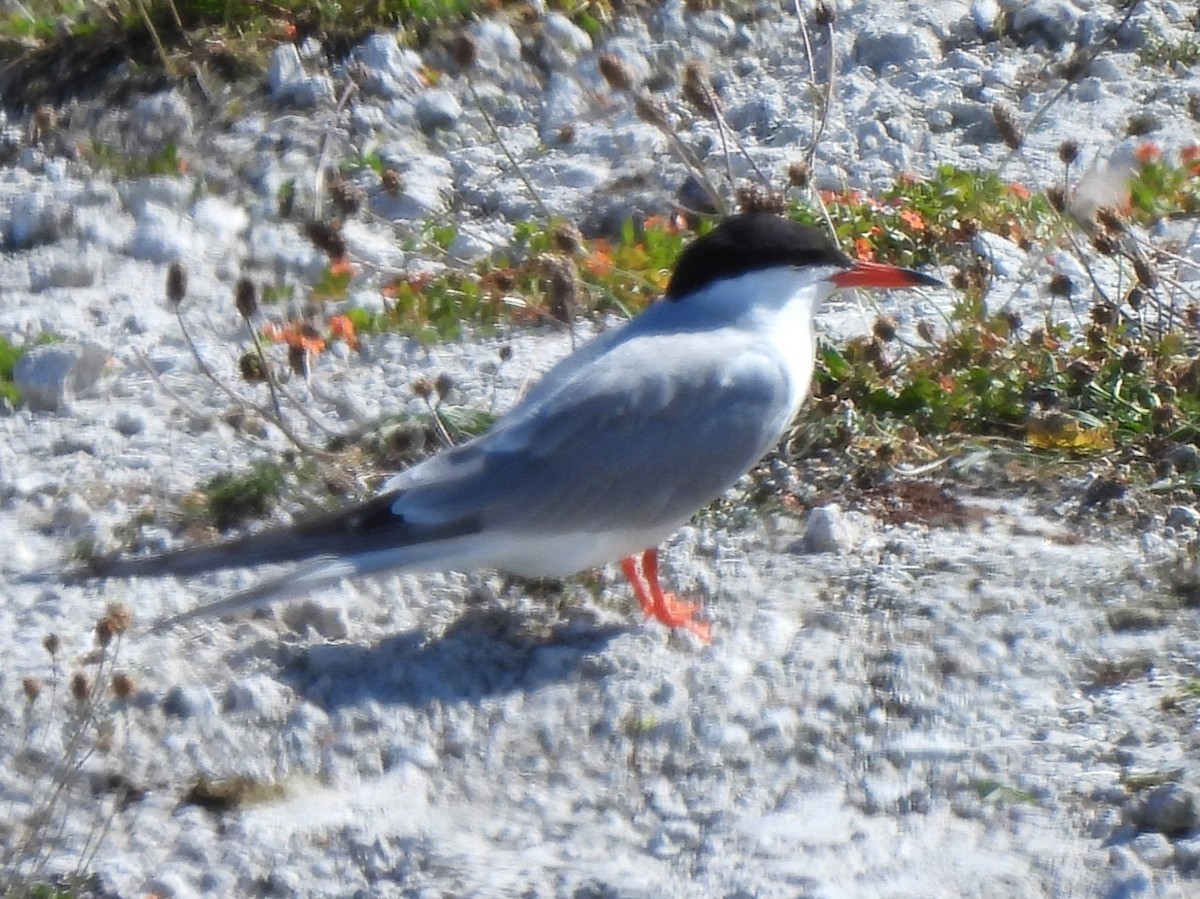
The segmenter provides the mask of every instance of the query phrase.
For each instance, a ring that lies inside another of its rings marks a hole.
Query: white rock
[[[190,105],[179,91],[173,89],[137,99],[130,113],[130,124],[142,141],[154,145],[179,142],[190,138],[193,129],[194,119]]]
[[[236,681],[229,685],[222,700],[222,707],[227,712],[238,714],[251,715],[262,721],[284,721],[293,703],[294,696],[290,690],[274,678],[263,674],[252,674]]]
[[[834,504],[814,509],[809,513],[801,543],[804,551],[811,553],[841,553],[849,546],[851,536],[839,506]]]
[[[521,57],[521,44],[518,36],[510,24],[502,18],[488,18],[472,23],[467,29],[476,42],[478,59],[481,64],[492,64],[498,62],[518,62]]]
[[[57,192],[41,189],[35,189],[13,197],[7,209],[3,229],[5,243],[16,249],[23,249],[39,244],[52,242],[61,238],[67,230],[72,219],[72,208]]]
[[[30,259],[30,287],[37,292],[59,288],[80,288],[92,286],[96,281],[102,266],[102,256],[93,248],[77,249],[62,256],[56,253],[52,258]]]
[[[71,532],[76,532],[90,523],[92,516],[92,510],[84,499],[76,493],[72,492],[57,502],[51,518],[52,525],[56,528]]]
[[[543,46],[543,62],[552,67],[564,64],[571,64],[579,57],[591,51],[592,47],[591,37],[563,14],[557,11],[549,14],[543,24],[543,33],[546,40]]]
[[[34,347],[24,354],[14,367],[13,380],[25,404],[35,411],[61,411],[68,407],[74,397],[94,395],[98,392],[98,383],[108,359],[108,353],[99,345],[88,343],[61,343]]]
[[[375,32],[353,51],[352,57],[366,69],[362,82],[365,88],[386,97],[396,97],[410,95],[422,87],[422,60],[418,54],[400,47],[394,35],[387,32]]]
[[[463,110],[457,98],[451,92],[441,89],[430,89],[423,92],[418,98],[415,105],[416,121],[423,131],[430,132],[452,128],[462,116]]]
[[[221,244],[231,244],[241,239],[249,226],[249,216],[243,204],[235,204],[221,197],[209,196],[196,201],[192,209],[192,221],[197,230],[209,235]]]
[[[869,22],[856,33],[852,50],[852,58],[857,63],[879,72],[891,66],[903,68],[932,64],[940,60],[941,52],[937,39],[928,28],[911,22],[898,21],[890,18]]]
[[[137,220],[128,247],[128,254],[134,258],[163,264],[188,259],[194,250],[193,233],[190,220],[185,216],[170,209],[148,203]]]

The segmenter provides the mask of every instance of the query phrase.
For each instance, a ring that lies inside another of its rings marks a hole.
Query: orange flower
[[[1138,161],[1143,165],[1156,161],[1161,157],[1162,153],[1161,148],[1156,144],[1152,142],[1143,142],[1135,149],[1135,155]]]
[[[1180,154],[1181,161],[1189,170],[1193,176],[1200,176],[1200,145],[1196,144],[1189,144],[1181,149]]]
[[[331,317],[328,323],[331,335],[335,338],[343,340],[353,349],[358,349],[358,341],[353,323],[347,315],[341,314]]]
[[[1031,195],[1029,189],[1024,185],[1018,182],[1010,182],[1007,186],[1010,193],[1022,201],[1028,200]]]
[[[861,261],[870,262],[875,260],[875,251],[870,241],[865,237],[859,237],[854,242],[854,253],[856,258]]]
[[[593,242],[593,248],[584,261],[585,267],[592,273],[596,275],[605,275],[613,269],[613,260],[609,243],[602,239],[598,239]]]
[[[312,327],[304,323],[293,322],[281,327],[269,322],[262,329],[262,334],[265,338],[274,343],[285,343],[290,346],[300,347],[311,353],[319,353],[325,350],[326,343]]]
[[[915,210],[903,209],[899,213],[899,218],[913,231],[922,231],[926,229],[926,224],[921,214]]]
[[[331,259],[328,270],[331,275],[339,276],[343,275],[348,276],[352,275],[353,271],[349,262],[343,255],[335,258]]]
[[[671,234],[678,233],[684,229],[685,225],[683,217],[677,213],[670,216],[663,216],[657,215],[648,217],[644,222],[644,229],[649,230],[656,230]]]

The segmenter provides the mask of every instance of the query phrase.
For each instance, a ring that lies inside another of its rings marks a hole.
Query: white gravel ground
[[[493,574],[395,575],[324,591],[268,614],[144,635],[138,626],[233,590],[259,575],[243,572],[176,582],[61,583],[56,575],[80,540],[104,546],[142,510],[170,507],[203,480],[288,448],[272,428],[250,440],[227,421],[230,400],[200,373],[161,294],[168,262],[183,261],[191,277],[185,313],[209,366],[232,373],[241,338],[230,289],[241,273],[310,286],[325,263],[294,220],[277,217],[277,190],[294,178],[299,206],[312,209],[315,165],[377,153],[405,177],[397,197],[362,170],[367,208],[346,222],[358,305],[377,305],[388,278],[443,263],[403,248],[426,223],[459,222],[455,253],[472,258],[509,239],[515,222],[539,215],[484,123],[466,80],[440,52],[402,53],[391,35],[374,35],[345,66],[305,47],[276,50],[267,82],[271,97],[228,119],[212,110],[233,97],[174,90],[113,107],[86,102],[63,111],[62,134],[149,145],[175,139],[189,174],[119,181],[30,138],[25,118],[7,120],[15,163],[0,172],[0,334],[17,343],[48,331],[65,338],[23,376],[38,401],[0,416],[0,861],[40,809],[54,813],[45,859],[25,852],[17,870],[91,874],[105,896],[1031,897],[1200,895],[1200,611],[1180,606],[1161,567],[1178,569],[1200,516],[1187,506],[1134,532],[1079,525],[1079,495],[1048,518],[1024,500],[964,497],[976,514],[970,527],[895,526],[831,508],[807,523],[771,514],[739,526],[705,515],[665,547],[667,577],[682,593],[703,597],[715,624],[712,646],[643,622],[615,566],[560,588],[510,583]],[[1072,85],[1056,68],[1121,18],[1107,2],[930,3],[838,3],[834,105],[815,168],[818,183],[878,189],[906,170],[926,174],[942,163],[995,170],[1008,156],[990,120],[994,102],[1009,104],[1026,122],[1065,86],[1005,175],[1038,187],[1062,179],[1056,148],[1067,135],[1081,141],[1085,158],[1121,163],[1144,138],[1172,154],[1198,137],[1186,105],[1200,90],[1197,66],[1146,67],[1138,56],[1149,34],[1196,39],[1193,6],[1147,1]],[[611,51],[664,97],[684,139],[721,174],[719,133],[677,104],[679,64],[701,58],[713,74],[730,121],[760,166],[779,177],[813,137],[808,61],[789,3],[734,17],[668,2],[596,42],[553,14],[532,37],[491,19],[473,25],[481,56],[472,84],[549,208],[595,228],[633,213],[666,212],[685,175],[662,137],[603,87],[595,58]],[[413,379],[451,373],[464,404],[502,409],[570,346],[565,334],[547,327],[427,348],[393,334],[317,359],[311,385],[291,383],[298,401],[336,431],[411,405]],[[104,741],[69,778],[72,673],[96,674],[94,623],[112,601],[133,609],[135,629],[119,641],[114,669],[133,676],[133,695],[99,702]],[[998,273],[993,296],[1030,315],[1045,309],[1045,276],[1078,265],[987,236],[977,244]],[[1148,236],[1178,240],[1178,302],[1200,276],[1200,244],[1187,221]],[[850,299],[822,313],[821,328],[835,340],[863,330],[863,311]],[[933,294],[884,304],[908,328],[954,300]],[[242,784],[247,798],[229,811],[200,808],[198,787]],[[1157,119],[1146,138],[1125,135],[1135,112]],[[416,77],[423,63],[449,69],[433,88]],[[831,48],[814,30],[818,73]],[[24,678],[43,685],[34,704],[23,698]],[[1100,266],[1101,285],[1112,288],[1123,273]],[[52,659],[41,641],[53,632],[62,644]],[[360,90],[337,106],[350,77]],[[502,342],[514,357],[495,371]]]

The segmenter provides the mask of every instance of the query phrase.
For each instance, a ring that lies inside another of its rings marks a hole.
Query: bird
[[[190,576],[213,570],[298,562],[290,571],[235,594],[160,621],[154,630],[252,608],[352,577],[394,570],[425,571],[492,569],[524,578],[560,578],[618,561],[646,615],[673,629],[687,629],[707,643],[712,629],[696,605],[663,590],[659,577],[658,547],[700,510],[724,493],[778,443],[807,396],[815,361],[815,315],[821,303],[837,291],[852,288],[944,287],[935,277],[908,269],[850,258],[819,230],[773,213],[744,213],[728,217],[688,244],[677,259],[663,296],[629,320],[598,335],[556,364],[483,434],[413,465],[386,482],[375,497],[344,509],[220,542],[184,547],[156,555],[98,558],[89,577]]]

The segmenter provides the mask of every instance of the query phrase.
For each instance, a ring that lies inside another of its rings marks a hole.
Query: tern
[[[158,623],[156,630],[205,616],[230,614],[355,576],[394,570],[412,571],[494,569],[526,578],[560,578],[619,560],[644,612],[671,628],[686,628],[708,640],[709,623],[695,616],[699,607],[664,591],[658,577],[658,546],[706,505],[719,497],[778,443],[809,392],[815,354],[814,316],[822,302],[836,291],[851,288],[942,287],[936,278],[907,269],[849,258],[816,229],[768,213],[732,215],[684,248],[661,299],[624,324],[604,332],[554,366],[485,434],[414,465],[387,482],[376,497],[338,512],[222,542],[184,548],[153,556],[98,560],[90,574],[103,577],[188,576],[212,570],[288,562],[301,563],[282,576]]]

